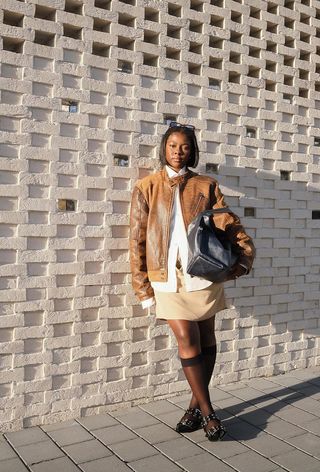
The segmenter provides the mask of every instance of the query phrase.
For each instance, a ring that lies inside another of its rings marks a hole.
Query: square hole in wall
[[[199,21],[195,20],[190,20],[189,26],[189,30],[193,32],[200,33],[202,33],[203,25],[203,23]]]
[[[167,103],[175,104],[179,102],[179,94],[173,92],[165,91],[165,100],[163,100]]]
[[[21,67],[17,67],[17,66],[4,63],[2,63],[1,74],[2,72],[2,77],[10,78],[21,79],[22,75],[21,76],[22,69]]]
[[[190,41],[189,46],[189,50],[191,53],[198,54],[202,55],[202,44],[200,43]]]
[[[280,173],[280,180],[291,180],[291,172],[286,170],[281,170]]]
[[[209,83],[209,87],[210,89],[220,91],[221,89],[221,81],[217,79],[209,77],[208,79]]]
[[[190,3],[190,9],[201,12],[203,11],[203,1],[201,0],[191,0]]]
[[[114,165],[116,166],[125,167],[129,167],[129,156],[117,154],[118,155],[114,155]]]
[[[246,128],[246,132],[245,136],[251,138],[256,138],[256,130],[255,128],[247,127]]]
[[[110,32],[110,28],[111,22],[109,21],[98,18],[94,18],[93,29],[93,30],[103,32],[109,33]]]
[[[318,137],[314,137],[314,146],[320,146],[320,136]]]
[[[171,47],[167,47],[166,50],[166,58],[180,61],[180,56],[181,52],[180,49],[176,49]]]
[[[64,10],[67,12],[74,13],[72,14],[77,14],[81,15],[82,13],[83,5],[82,1],[74,0],[65,0],[65,6]]]
[[[134,28],[135,26],[135,17],[132,16],[128,14],[119,12],[118,17],[118,23],[125,26],[132,27]]]
[[[293,96],[290,94],[284,93],[283,96],[283,101],[288,103],[292,104]]]
[[[55,21],[56,10],[53,8],[48,7],[41,5],[36,5],[35,8],[35,12],[34,17],[37,18],[43,19],[49,21]]]
[[[108,71],[104,69],[96,67],[91,66],[90,69],[90,78],[98,81],[106,81],[108,77]]]
[[[129,5],[135,6],[136,4],[136,0],[118,0],[119,2]]]
[[[179,39],[181,38],[181,27],[169,25],[167,25],[167,36],[172,38]]]
[[[159,44],[159,33],[156,33],[152,31],[144,30],[144,42],[152,44]]]
[[[105,94],[98,92],[91,91],[90,94],[90,103],[95,104],[104,105],[106,102],[106,94]]]
[[[222,28],[224,27],[224,18],[217,15],[211,15],[210,18],[210,25],[215,27]],[[232,14],[232,11],[231,12]]]
[[[255,208],[253,207],[245,207],[244,210],[244,216],[247,217],[255,217]]]
[[[24,18],[23,14],[21,14],[6,10],[4,10],[3,13],[3,24],[6,24],[12,26],[22,27],[23,25],[23,18]]]
[[[76,202],[74,200],[66,199],[59,199],[58,202],[58,210],[63,211],[75,211],[76,206]]]
[[[65,111],[72,113],[77,113],[78,111],[78,104],[77,102],[66,99],[62,99],[62,104],[61,108],[64,112]]]
[[[190,74],[197,75],[201,75],[201,64],[189,63],[188,64],[188,71]]]
[[[134,46],[135,42],[133,39],[121,36],[118,36],[118,48],[129,50],[134,50]]]
[[[141,111],[149,112],[151,113],[155,112],[156,106],[156,102],[152,100],[142,99],[141,100]]]
[[[159,66],[158,65],[158,56],[152,55],[153,54],[143,53],[143,65],[155,67]]]
[[[153,8],[145,7],[145,12],[144,16],[145,20],[154,22],[158,22],[159,20],[159,12],[158,10]]]
[[[81,52],[70,49],[63,49],[63,61],[73,63],[80,64],[81,62],[82,54]]]
[[[37,31],[36,29],[34,39],[34,43],[47,46],[54,47],[55,45],[55,34],[47,32],[41,31]]]
[[[218,172],[218,164],[214,163],[206,163],[205,169],[206,173],[217,174]]]
[[[177,121],[177,116],[173,115],[164,115],[163,118],[164,125],[165,124],[169,126],[171,122]]]
[[[12,51],[10,52],[18,53],[22,53],[23,51],[23,47],[24,41],[20,39],[7,37],[3,37],[3,50]]]
[[[76,26],[68,24],[63,24],[63,36],[68,37],[75,39],[82,39],[82,28],[80,28]]]
[[[118,71],[121,72],[129,74],[131,74],[133,70],[132,63],[128,61],[120,60],[118,62]]]
[[[110,10],[111,6],[111,0],[94,0],[94,6],[98,8],[100,8],[106,10]]]
[[[180,73],[181,72],[173,69],[166,68],[165,71],[165,80],[174,81],[179,81]]]
[[[181,13],[182,9],[180,5],[178,5],[175,3],[168,3],[168,14],[172,16],[179,17],[181,17]]]
[[[105,45],[104,43],[94,42],[93,41],[92,48],[92,54],[95,55],[103,57],[109,57],[110,49],[110,47]]]

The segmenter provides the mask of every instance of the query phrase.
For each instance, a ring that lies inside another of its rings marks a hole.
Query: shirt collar
[[[169,178],[178,177],[176,176],[184,175],[187,171],[186,165],[178,172],[175,171],[167,165],[166,166],[166,170]]]

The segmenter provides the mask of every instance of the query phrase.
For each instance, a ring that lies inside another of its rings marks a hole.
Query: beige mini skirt
[[[184,278],[182,269],[176,267],[177,283],[177,292],[166,292],[154,291],[156,303],[156,318],[163,319],[177,319],[193,321],[200,321],[208,319],[215,315],[219,311],[227,308],[226,303],[223,283],[213,283],[208,287],[204,289],[188,292],[185,289]]]

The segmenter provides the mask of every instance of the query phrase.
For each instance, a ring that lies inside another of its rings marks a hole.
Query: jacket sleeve
[[[237,261],[236,265],[240,264],[247,268],[247,274],[251,271],[256,254],[256,250],[251,237],[246,233],[244,227],[243,227],[239,218],[234,212],[231,213],[213,214],[214,222],[216,227],[226,231],[230,240],[239,253],[239,257]],[[228,207],[228,206],[220,189],[218,182],[216,180],[214,191],[214,202],[212,208],[217,208]]]
[[[142,192],[136,184],[133,190],[131,202],[130,215],[129,249],[130,253],[130,264],[132,276],[132,286],[138,299],[141,301],[154,297],[154,292],[147,275],[146,252],[146,247],[147,227],[149,208]]]

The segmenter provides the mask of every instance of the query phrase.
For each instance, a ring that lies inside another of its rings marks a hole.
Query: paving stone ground
[[[208,442],[202,429],[189,434],[179,434],[173,430],[188,404],[190,395],[176,396],[126,409],[121,409],[109,413],[43,426],[28,428],[24,430],[0,435],[0,472],[7,472],[61,472],[124,472],[128,471],[143,472],[233,472],[320,472],[320,367],[293,371],[287,374],[268,378],[255,379],[211,388],[211,397],[213,404],[228,430],[228,434],[221,442]]]

